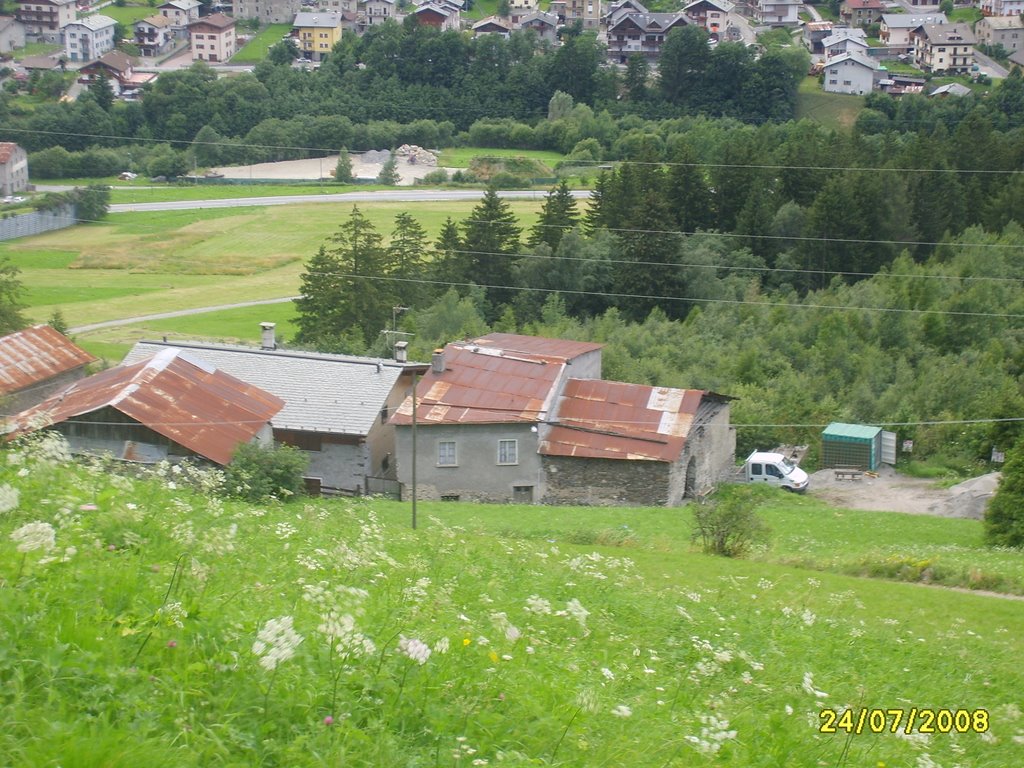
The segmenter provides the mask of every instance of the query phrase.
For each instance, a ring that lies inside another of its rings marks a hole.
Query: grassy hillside
[[[0,467],[0,654],[0,763],[37,766],[475,766],[1003,766],[1024,764],[1024,721],[1020,711],[1022,609],[1018,601],[810,571],[777,563],[709,558],[689,548],[687,510],[604,510],[420,504],[419,528],[411,531],[408,505],[367,501],[297,500],[254,507],[187,490],[196,478],[164,468],[161,477],[136,483],[99,466],[83,469],[56,464],[57,447],[50,445],[7,453]],[[835,555],[857,550],[817,507],[795,507],[771,513],[788,535],[831,541]],[[970,527],[940,523],[918,541],[911,526],[898,525],[890,536],[931,551],[971,544]],[[866,719],[860,735],[820,732],[829,709],[906,711],[897,733],[890,732],[895,712]],[[933,735],[905,725],[910,708],[957,711]]]

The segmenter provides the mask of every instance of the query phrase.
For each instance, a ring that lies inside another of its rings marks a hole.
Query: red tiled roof
[[[205,26],[220,30],[225,30],[235,27],[236,20],[221,13],[215,13],[208,16],[204,17],[192,22],[187,26],[191,29]]]
[[[95,361],[96,357],[76,346],[71,340],[48,325],[36,325],[0,338],[0,395],[9,395]],[[14,144],[0,144],[0,162],[4,162],[3,149]]]
[[[496,333],[470,341],[448,344],[443,351],[445,369],[441,374],[430,369],[417,386],[417,420],[425,424],[529,422],[545,418],[551,406],[554,386],[571,360],[581,355],[601,349],[599,344]],[[412,398],[407,398],[392,418],[392,424],[407,425],[412,421]]]
[[[62,392],[13,418],[11,433],[17,435],[65,421],[107,407],[111,407],[169,439],[219,464],[228,464],[237,445],[250,441],[284,405],[283,401],[261,389],[241,381],[175,348],[170,348],[141,363],[113,368],[77,382]]]
[[[569,379],[557,407],[557,422],[541,442],[539,452],[543,455],[614,459],[648,460],[670,462],[678,459],[685,445],[692,424],[706,392],[699,390],[686,390],[589,379]]]

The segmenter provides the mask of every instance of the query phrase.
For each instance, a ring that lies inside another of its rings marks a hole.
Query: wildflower
[[[802,687],[805,692],[818,698],[827,698],[828,694],[822,691],[815,689],[813,679],[813,674],[810,672],[805,672],[803,679]]]
[[[22,526],[10,534],[10,539],[18,544],[17,551],[24,553],[40,549],[48,551],[55,547],[55,529],[48,523],[37,521]]]
[[[94,511],[98,510],[98,506],[95,504],[82,504],[77,508],[81,511]]]
[[[816,620],[816,615],[808,609],[804,609],[801,616],[803,623],[807,626],[813,626]]]
[[[269,671],[274,670],[282,662],[291,659],[295,654],[295,650],[304,638],[293,630],[293,617],[285,616],[280,618],[268,620],[257,634],[257,638],[252,647],[252,651],[255,655],[261,657],[259,664]]]
[[[713,714],[701,715],[699,719],[702,724],[699,736],[689,735],[685,737],[698,751],[704,754],[714,754],[719,751],[723,742],[730,739],[735,739],[737,731],[729,728],[729,721],[723,718],[718,718]]]
[[[589,613],[576,598],[572,598],[567,604],[566,609],[566,613],[573,618],[577,620],[582,628],[586,628],[586,620],[589,615]]]
[[[447,653],[450,647],[450,643],[449,638],[443,637],[435,643],[433,647],[433,652],[444,655],[443,654]]]
[[[7,484],[0,486],[0,513],[12,511],[18,507],[20,500],[20,494],[19,490]]]
[[[330,715],[324,716],[323,723],[325,726],[329,726],[333,725],[334,721],[334,718]]]
[[[463,647],[469,646],[470,645],[472,641],[469,637],[465,637],[463,640]]]
[[[623,718],[627,718],[631,716],[632,712],[631,708],[623,704],[619,704],[611,710],[611,714],[617,717]]]
[[[176,648],[177,644],[175,640],[169,640],[166,645],[167,648],[172,649]]]
[[[399,641],[398,650],[414,661],[421,665],[425,664],[431,654],[431,650],[429,646],[417,639],[402,636]]]
[[[608,680],[615,680],[615,675],[609,668],[603,667],[601,671],[604,677]]]

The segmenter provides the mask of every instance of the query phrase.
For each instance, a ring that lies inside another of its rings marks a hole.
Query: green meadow
[[[45,322],[59,309],[69,327],[146,315],[296,296],[304,262],[325,244],[353,209],[353,203],[341,203],[235,208],[213,208],[147,213],[113,213],[100,222],[0,244],[0,253],[19,269],[27,315],[33,322]],[[290,333],[291,304],[219,311],[79,334],[77,340],[97,355],[119,354],[137,339],[165,335],[212,339],[252,339],[256,323],[265,319],[280,322],[284,334]],[[429,203],[357,203],[359,208],[387,240],[398,212],[411,211],[433,240],[449,216],[456,222],[470,216],[476,200]],[[530,201],[509,202],[525,230],[535,221],[541,203]]]
[[[1020,653],[1024,611],[1018,600],[810,569],[786,561],[795,541],[828,542],[837,559],[884,553],[896,541],[937,559],[951,546],[977,550],[977,522],[935,520],[925,530],[881,515],[863,516],[780,495],[764,513],[775,534],[755,560],[706,557],[691,545],[688,509],[540,508],[421,502],[413,531],[409,504],[371,499],[296,499],[253,506],[221,497],[217,475],[161,466],[142,479],[127,479],[106,464],[68,465],[55,440],[6,449],[0,459],[0,678],[0,762],[11,765],[118,766],[718,766],[969,766],[993,768],[1024,764]]]

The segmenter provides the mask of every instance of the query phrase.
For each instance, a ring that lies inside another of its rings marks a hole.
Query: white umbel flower
[[[10,539],[17,543],[17,551],[24,553],[37,550],[49,551],[55,547],[55,529],[48,523],[37,521],[22,526],[10,534]]]
[[[257,634],[257,638],[252,647],[252,652],[259,657],[259,664],[269,671],[274,670],[282,662],[292,658],[295,654],[295,650],[304,638],[293,629],[293,620],[291,616],[286,616],[268,620]]]

